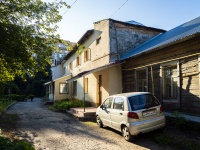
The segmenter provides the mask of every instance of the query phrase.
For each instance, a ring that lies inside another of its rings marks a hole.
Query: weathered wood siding
[[[195,113],[200,114],[200,103],[199,96],[200,92],[199,85],[199,73],[198,56],[182,60],[180,64],[181,68],[181,105],[180,109],[185,112],[191,113]]]
[[[124,92],[136,91],[136,82],[134,76],[136,69],[142,67],[148,67],[148,91],[152,93],[152,90],[151,65],[153,70],[154,88],[154,92],[156,97],[161,101],[165,109],[170,111],[179,110],[186,113],[190,113],[200,115],[200,99],[199,72],[199,68],[198,53],[200,53],[200,37],[196,37],[192,39],[187,41],[186,41],[161,49],[151,52],[132,58],[128,59],[125,64],[123,64],[122,68],[123,82],[123,86]],[[174,101],[163,101],[162,92],[162,80],[160,74],[160,66],[164,63],[169,62],[175,60],[180,62],[180,78],[179,76],[180,84],[180,92],[179,96],[180,98],[180,102]]]

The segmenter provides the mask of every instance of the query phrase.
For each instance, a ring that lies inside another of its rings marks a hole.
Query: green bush
[[[54,103],[53,105],[53,109],[54,108],[58,110],[69,110],[71,108],[79,107],[83,107],[83,101],[79,100],[62,100],[64,101],[59,101]],[[85,107],[91,106],[90,105],[90,103],[86,101],[85,103]]]
[[[30,93],[27,97],[27,99],[31,99],[31,101],[34,99],[35,95],[31,94]]]
[[[23,140],[16,140],[12,141],[8,138],[1,136],[0,137],[0,150],[35,150],[33,146],[29,143]]]
[[[11,94],[12,101],[13,100],[19,101],[23,101],[27,98],[26,97],[25,95]]]
[[[0,98],[0,102],[5,102],[9,100],[6,98]]]

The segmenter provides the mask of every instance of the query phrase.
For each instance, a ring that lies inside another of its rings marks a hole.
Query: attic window
[[[101,38],[100,36],[97,40],[96,38],[96,45],[97,45],[101,42]]]

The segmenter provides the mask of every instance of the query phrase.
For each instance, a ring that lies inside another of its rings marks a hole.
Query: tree
[[[63,18],[59,13],[59,9],[62,7],[69,7],[65,2],[61,1],[48,2],[43,2],[40,0],[1,0],[0,3],[0,52],[0,82],[13,81],[16,76],[19,76],[25,79],[27,73],[30,75],[34,75],[35,73],[40,71],[44,72],[47,65],[50,64],[50,57],[55,49],[54,44],[60,42],[61,42],[59,36],[54,34],[58,28],[57,23]]]

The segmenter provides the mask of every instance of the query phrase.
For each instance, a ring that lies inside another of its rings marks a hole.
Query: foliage
[[[172,146],[178,149],[187,150],[199,150],[200,144],[199,142],[196,142],[191,140],[187,140],[183,138],[179,137],[174,137],[169,135],[163,134],[157,134],[154,136],[154,140],[159,144],[163,146]]]
[[[0,136],[0,149],[3,150],[34,150],[35,148],[29,143],[23,140],[17,140],[11,141],[10,139],[3,136]]]
[[[31,94],[30,93],[27,97],[27,99],[31,99],[31,101],[34,99],[35,95]]]
[[[79,107],[83,107],[83,101],[79,100],[62,100],[64,101],[59,101],[54,103],[53,106],[54,109],[61,110],[61,111],[65,110],[69,110],[71,108]],[[90,103],[86,101],[85,103],[86,107],[91,105],[90,104]],[[51,109],[53,108],[48,108]]]
[[[0,101],[0,112],[5,112],[6,108],[15,102],[16,101],[9,101],[3,100],[5,101]]]
[[[65,2],[61,1],[48,2],[44,2],[41,0],[2,0],[0,3],[0,41],[0,82],[13,81],[16,76],[23,77],[21,78],[26,79],[27,73],[32,76],[38,71],[45,72],[45,68],[50,62],[50,57],[52,53],[55,49],[55,43],[61,42],[58,35],[54,35],[58,27],[57,24],[63,18],[59,13],[59,9],[62,7],[69,7]]]

